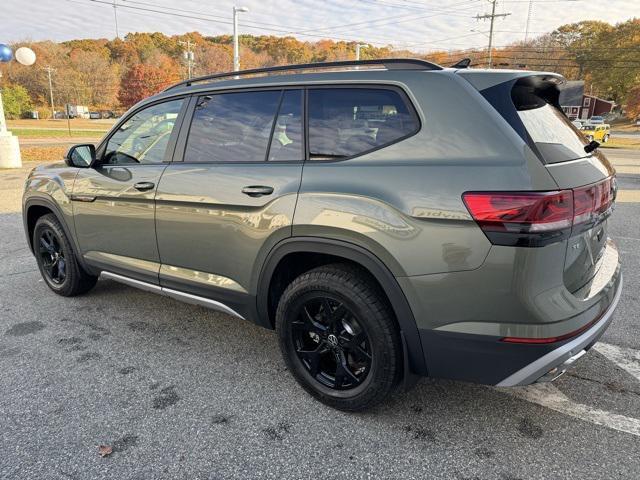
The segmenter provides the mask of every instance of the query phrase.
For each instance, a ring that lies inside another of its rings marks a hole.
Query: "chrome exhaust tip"
[[[561,364],[555,367],[550,370],[536,381],[536,383],[540,383],[551,382],[557,379],[565,373],[569,367],[585,354],[586,354],[586,350],[582,349],[577,353],[571,356]]]

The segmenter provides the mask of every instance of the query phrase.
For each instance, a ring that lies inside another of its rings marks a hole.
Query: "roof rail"
[[[441,66],[424,60],[416,59],[410,59],[395,58],[391,59],[376,59],[356,61],[340,61],[300,64],[277,66],[251,69],[229,72],[212,74],[193,78],[171,85],[164,91],[183,86],[189,86],[193,84],[213,80],[230,77],[239,77],[245,75],[276,72],[302,70],[341,67],[353,67],[379,65],[383,66],[388,70],[442,70]]]

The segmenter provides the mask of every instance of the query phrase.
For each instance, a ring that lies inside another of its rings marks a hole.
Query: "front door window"
[[[136,164],[157,164],[167,160],[167,148],[184,99],[177,99],[145,108],[125,121],[111,137],[108,142],[104,154],[102,163],[109,165]]]

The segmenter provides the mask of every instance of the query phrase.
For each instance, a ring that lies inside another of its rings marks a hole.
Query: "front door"
[[[175,159],[163,174],[157,193],[156,225],[161,263],[160,284],[165,287],[213,299],[240,310],[246,305],[256,259],[279,241],[291,235],[291,225],[301,178],[304,155],[302,127],[302,91],[279,89],[203,95],[197,98],[190,127],[186,129],[187,119],[179,141]]]
[[[177,125],[185,99],[174,99],[142,108],[128,117],[98,149],[96,165],[92,168],[81,169],[74,185],[72,198],[76,232],[82,255],[88,263],[100,269],[122,274],[153,283],[158,283],[159,261],[154,218],[155,209],[154,200],[158,183],[171,158],[178,130]]]

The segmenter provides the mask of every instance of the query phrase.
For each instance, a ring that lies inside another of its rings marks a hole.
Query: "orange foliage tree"
[[[122,77],[120,89],[119,99],[122,106],[129,107],[141,100],[160,91],[178,80],[177,73],[154,66],[146,64],[136,64]]]
[[[627,98],[626,111],[627,117],[631,119],[640,119],[640,83],[630,90]]]

